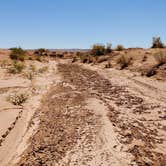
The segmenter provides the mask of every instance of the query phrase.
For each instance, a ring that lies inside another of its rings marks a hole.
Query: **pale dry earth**
[[[67,63],[60,63],[57,67],[56,72],[50,76],[57,81],[54,81],[49,90],[47,89],[42,93],[39,92],[41,98],[42,94],[47,91],[47,94],[43,95],[42,101],[35,105],[32,112],[29,105],[23,109],[19,108],[22,112],[19,116],[20,118],[11,133],[5,139],[0,148],[0,158],[1,165],[25,165],[29,166],[33,165],[37,166],[41,165],[56,166],[119,166],[138,165],[142,166],[147,165],[162,166],[166,166],[166,113],[165,96],[166,87],[165,83],[142,77],[136,73],[132,73],[126,70],[124,72],[113,69],[104,69],[94,66],[76,64],[70,64],[67,60]],[[4,157],[2,151],[6,152],[6,148],[11,156]],[[16,133],[20,133],[22,140],[15,137]],[[18,112],[17,108],[15,112],[13,120]],[[15,147],[11,144],[17,145]],[[25,131],[22,133],[19,131]]]

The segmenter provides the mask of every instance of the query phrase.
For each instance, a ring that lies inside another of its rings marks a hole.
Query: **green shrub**
[[[165,64],[166,64],[166,53],[162,52],[157,52],[159,53],[154,54],[154,56],[156,60],[157,61],[159,66]]]
[[[17,60],[24,61],[25,59],[26,52],[21,48],[20,47],[18,48],[11,48],[11,52],[12,51],[10,55],[10,58],[13,60]]]
[[[161,41],[160,37],[153,37],[152,47],[150,48],[164,48],[164,45]]]
[[[14,74],[18,74],[22,72],[25,67],[24,63],[22,62],[14,61],[11,67],[9,69],[8,67],[8,72]]]

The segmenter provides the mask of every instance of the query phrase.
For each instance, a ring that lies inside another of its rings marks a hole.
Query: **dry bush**
[[[47,56],[48,54],[48,50],[44,49],[45,48],[41,48],[36,50],[35,50],[34,54],[38,56]]]
[[[76,62],[78,59],[75,55],[72,59],[72,63]]]
[[[143,62],[147,61],[147,56],[145,56],[147,55],[143,56],[142,61]]]
[[[105,66],[105,68],[111,68],[112,66],[110,61],[109,60]]]
[[[37,76],[37,70],[35,65],[33,64],[32,63],[29,67],[29,69],[25,74],[24,72],[24,77],[32,81],[35,76],[36,74]]]
[[[154,55],[154,56],[158,64],[158,66],[160,66],[164,64],[166,64],[166,53],[164,52],[159,52],[155,54]]]
[[[7,69],[6,68],[11,65],[11,63],[7,60],[3,60],[3,62],[2,60],[0,64],[1,68]]]
[[[20,106],[27,101],[27,100],[29,96],[27,92],[18,92],[20,93],[15,93],[8,96],[7,99],[8,101],[15,105],[20,105]]]
[[[34,79],[35,75],[35,73],[31,71],[24,73],[24,77],[30,80],[31,81]]]
[[[93,56],[100,56],[105,54],[105,50],[106,50],[104,45],[96,44],[97,45],[93,45],[91,51],[90,49],[90,54]]]
[[[154,67],[150,68],[152,69],[147,70],[145,75],[148,77],[150,77],[154,76],[157,72],[156,73],[156,68]]]
[[[91,63],[95,63],[96,62],[96,58],[90,55],[85,55],[81,57],[81,62],[84,63],[89,63],[87,64]]]
[[[125,49],[123,45],[116,45],[118,46],[114,49],[117,51],[123,51]]]
[[[150,48],[164,48],[164,45],[161,40],[160,37],[153,37],[152,47]]]
[[[38,70],[38,73],[42,74],[43,73],[47,72],[48,70],[48,66],[45,66],[41,68]]]
[[[16,61],[15,60],[10,68],[8,68],[8,72],[14,74],[18,74],[22,72],[25,68],[25,64],[22,62]]]
[[[35,60],[41,62],[43,62],[43,57],[39,56],[36,56]]]
[[[105,49],[105,54],[108,54],[112,52],[112,44],[111,43],[107,43],[107,45]]]
[[[23,49],[19,47],[20,48],[11,48],[12,53],[11,51],[10,58],[13,60],[17,60],[24,61],[25,59],[26,53]]]
[[[30,71],[35,72],[37,71],[36,66],[33,64],[31,64],[29,68]]]
[[[121,56],[117,59],[117,64],[120,64],[121,70],[127,67],[131,64],[132,59],[133,58],[123,55]]]

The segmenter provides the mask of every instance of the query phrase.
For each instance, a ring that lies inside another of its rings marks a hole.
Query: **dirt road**
[[[146,101],[143,96],[139,96],[127,90],[127,87],[112,84],[110,80],[97,72],[77,65],[67,64],[60,64],[58,67],[59,73],[62,77],[60,82],[51,88],[47,95],[43,99],[42,106],[36,113],[34,117],[38,117],[40,120],[40,124],[35,134],[30,139],[30,145],[21,157],[20,161],[15,165],[25,165],[29,166],[33,165],[40,166],[38,165],[73,166],[111,166],[144,165],[158,165],[162,166],[166,165],[166,123],[166,107],[161,102],[157,101],[151,103]],[[32,120],[31,124],[33,124],[33,119]]]

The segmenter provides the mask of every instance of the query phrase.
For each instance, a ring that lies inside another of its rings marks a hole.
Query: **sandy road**
[[[35,115],[40,119],[40,125],[34,136],[30,140],[30,145],[21,157],[21,160],[15,165],[34,165],[89,166],[132,165],[166,165],[166,127],[165,121],[166,113],[166,107],[159,102],[152,102],[152,103],[145,101],[143,96],[139,96],[129,91],[123,86],[113,85],[108,79],[94,71],[75,65],[65,64],[61,64],[57,67],[63,79],[56,85],[52,87],[48,94],[44,97],[41,108]]]

